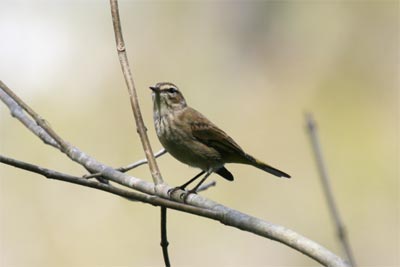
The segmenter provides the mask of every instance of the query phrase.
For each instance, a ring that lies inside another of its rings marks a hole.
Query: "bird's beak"
[[[152,86],[148,87],[155,93],[159,93],[160,92],[160,88],[158,87]]]

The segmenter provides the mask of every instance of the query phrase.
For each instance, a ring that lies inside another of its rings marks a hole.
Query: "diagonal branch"
[[[21,99],[1,81],[0,80],[0,85],[3,90],[14,100],[14,102],[17,102],[20,107],[15,110],[25,110],[35,121],[37,125],[44,129],[47,134],[51,136],[51,140],[52,138],[57,144],[55,146],[60,148],[62,152],[66,153],[69,146],[57,133],[52,130],[52,129],[44,119],[32,109]],[[15,104],[11,102],[10,100],[10,104]],[[14,113],[12,112],[15,116],[15,111]]]
[[[199,195],[190,195],[186,200],[188,204],[178,203],[183,201],[175,195],[179,195],[184,191],[179,191],[169,199],[168,192],[172,188],[164,184],[159,186],[160,188],[155,196],[154,184],[145,181],[114,170],[110,167],[99,162],[74,146],[68,144],[67,155],[74,160],[93,172],[101,172],[103,177],[105,177],[120,184],[142,192],[147,198],[157,200],[161,206],[173,209],[178,209],[181,211],[216,220],[224,224],[268,238],[279,242],[291,247],[304,254],[325,266],[349,266],[348,263],[319,244],[293,231],[282,226],[271,223],[235,210],[213,201]],[[0,99],[11,109],[16,108],[9,104],[8,98],[11,98],[18,103],[12,96],[5,93],[3,84],[0,80]],[[24,112],[14,115],[19,120],[23,120],[22,118],[27,116]],[[49,135],[54,138],[51,131]],[[42,137],[35,133],[37,136]]]
[[[323,189],[328,205],[328,206],[336,228],[338,238],[347,257],[351,265],[352,266],[356,266],[355,260],[352,251],[348,238],[345,225],[340,215],[338,208],[336,204],[327,169],[323,158],[322,151],[317,132],[317,125],[312,115],[313,114],[306,114],[306,122],[317,166]]]
[[[40,138],[44,142],[58,148],[69,157],[69,158],[83,166],[90,171],[94,173],[98,172],[102,173],[109,173],[109,179],[115,182],[128,187],[133,188],[147,194],[154,195],[154,185],[150,183],[141,180],[135,177],[124,174],[114,170],[110,167],[99,162],[62,139],[55,132],[44,120],[16,95],[0,80],[0,99],[7,105],[14,117],[20,121],[25,125],[34,126],[32,132]],[[29,114],[33,118],[31,118],[23,111],[26,111],[29,110]],[[50,140],[54,140],[51,142],[47,142]]]
[[[212,218],[216,216],[215,212],[208,210],[203,210],[193,206],[189,206],[185,204],[176,202],[158,197],[130,190],[127,190],[110,185],[98,182],[94,180],[83,179],[83,178],[70,175],[59,172],[35,165],[0,155],[0,162],[21,169],[39,174],[48,178],[84,186],[104,191],[132,200],[139,201],[156,206],[167,206],[172,209],[186,212],[198,215],[201,211],[203,217]]]
[[[42,167],[29,163],[21,161],[1,155],[0,156],[0,162],[16,168],[22,169],[31,172],[39,174],[48,178],[81,185],[84,186],[94,188],[105,191],[127,198],[131,200],[141,200],[140,193],[133,191],[124,190],[117,187],[112,186],[109,184],[100,183],[93,180],[83,179],[80,177],[73,176]]]
[[[11,112],[11,115],[19,120],[26,127],[34,134],[38,136],[44,143],[52,146],[58,149],[62,149],[57,142],[41,127],[33,120],[32,120],[24,113],[24,109],[21,107],[25,104],[21,100],[0,80],[0,88],[3,90],[0,90],[0,99],[7,105]],[[16,102],[16,100],[20,100],[19,103]]]

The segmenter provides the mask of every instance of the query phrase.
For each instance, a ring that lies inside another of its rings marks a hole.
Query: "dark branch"
[[[201,209],[197,207],[191,206],[154,196],[141,193],[135,191],[122,189],[111,185],[98,182],[94,180],[89,180],[55,171],[35,165],[0,155],[0,162],[14,167],[36,173],[46,177],[46,178],[53,179],[97,189],[104,191],[132,200],[139,201],[156,206],[166,206],[171,209],[183,211],[209,218],[215,218],[217,214],[213,211]]]
[[[166,267],[170,267],[171,266],[169,257],[168,248],[169,243],[167,237],[167,210],[165,207],[161,207],[161,242],[160,244],[162,248],[163,256]]]

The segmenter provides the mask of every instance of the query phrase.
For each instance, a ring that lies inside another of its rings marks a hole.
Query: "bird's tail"
[[[291,177],[290,175],[271,166],[266,164],[255,158],[250,155],[246,154],[245,156],[248,161],[248,164],[250,164],[260,169],[270,173],[276,176],[281,177],[289,178]]]

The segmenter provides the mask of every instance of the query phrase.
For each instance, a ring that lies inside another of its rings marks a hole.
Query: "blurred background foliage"
[[[246,151],[291,174],[293,179],[283,181],[249,166],[229,165],[236,178],[233,184],[214,176],[218,185],[202,194],[231,207],[297,231],[342,255],[322,193],[305,128],[304,112],[312,111],[318,122],[321,141],[339,208],[346,223],[356,258],[360,266],[399,266],[399,1],[121,1],[120,8],[124,35],[146,124],[155,151],[160,148],[152,123],[152,104],[148,87],[160,81],[175,82],[184,93],[189,104],[198,109],[231,135]],[[136,131],[127,93],[116,52],[108,1],[4,1],[0,1],[0,78],[47,120],[67,140],[106,164],[120,166],[144,157]],[[162,266],[162,258],[159,243],[159,209],[74,185],[48,180],[36,175],[0,164],[0,266]],[[316,266],[315,262],[285,246],[202,218],[171,211],[169,218],[170,257],[174,266]],[[51,147],[46,146],[11,117],[4,105],[0,104],[0,146],[1,154],[71,174],[82,175],[84,170]],[[158,161],[165,180],[172,185],[178,185],[197,172],[166,155]],[[132,175],[151,181],[150,174],[145,166],[132,171]]]

